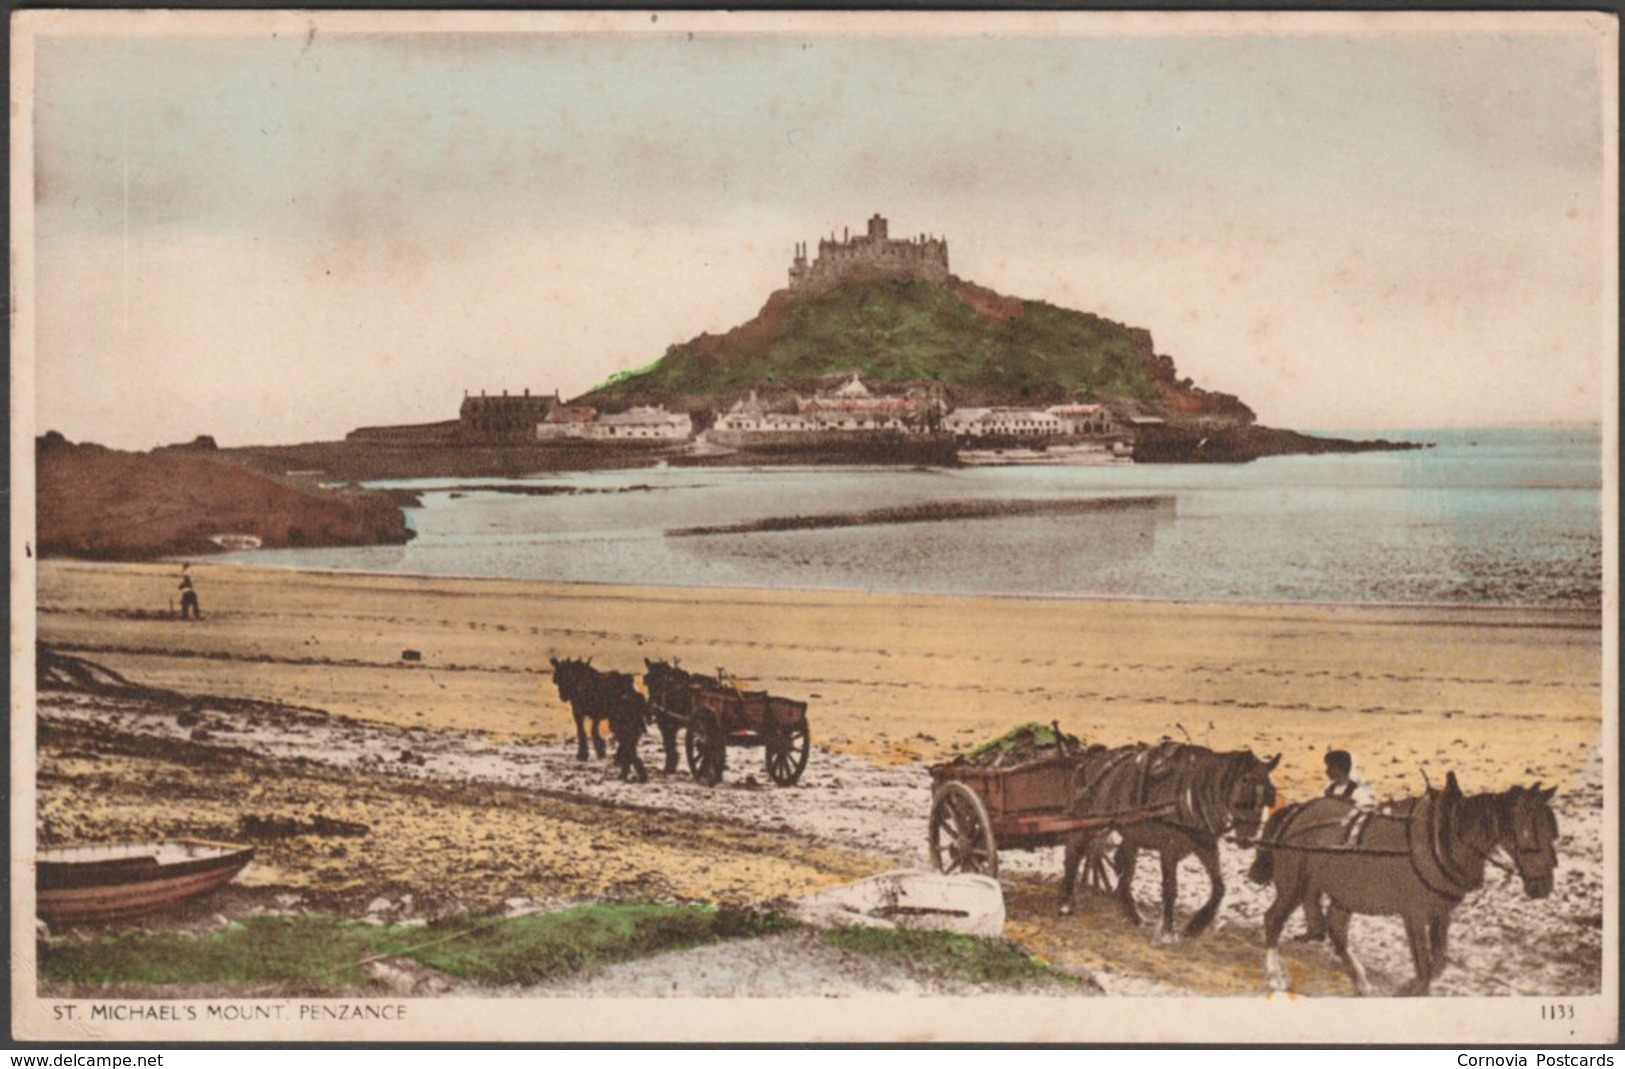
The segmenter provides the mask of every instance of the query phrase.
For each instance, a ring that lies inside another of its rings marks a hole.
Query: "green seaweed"
[[[1028,722],[1008,731],[1003,735],[976,748],[971,754],[971,760],[979,762],[1012,754],[1033,754],[1057,748],[1058,738],[1065,740],[1069,748],[1079,746],[1078,737],[1063,734],[1058,736],[1055,726]]]

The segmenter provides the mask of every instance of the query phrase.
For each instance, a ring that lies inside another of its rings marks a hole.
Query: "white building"
[[[1114,433],[1115,427],[1109,412],[1104,406],[1097,404],[1068,404],[1053,406],[1048,410],[1069,426],[1067,433],[1077,435],[1105,435]]]
[[[984,409],[961,409],[949,414],[944,425],[954,433],[975,437],[1048,437],[1070,433],[1070,424],[1048,410],[1028,408],[997,407]]]
[[[943,429],[950,434],[973,436],[986,433],[978,429],[981,423],[993,410],[986,407],[963,407],[954,409],[945,416],[943,422]]]
[[[872,394],[855,374],[838,388],[811,398],[795,397],[793,412],[770,412],[754,391],[718,417],[713,429],[726,433],[769,434],[835,432],[866,432],[887,431],[918,434],[940,410],[940,403],[933,396],[915,390],[903,396]]]
[[[539,440],[550,440],[570,438],[585,438],[591,435],[590,429],[596,418],[596,409],[584,406],[568,406],[558,403],[552,407],[542,421],[536,424],[535,437]]]
[[[1042,409],[1014,407],[968,407],[955,409],[943,419],[944,430],[958,436],[973,437],[1044,438],[1059,436],[1105,435],[1113,432],[1113,424],[1109,412],[1101,405],[1067,404]]]
[[[668,412],[661,406],[636,406],[623,413],[600,415],[595,422],[588,424],[588,437],[601,440],[683,440],[693,436],[693,422],[690,414]]]

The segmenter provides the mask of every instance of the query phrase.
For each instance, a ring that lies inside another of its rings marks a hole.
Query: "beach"
[[[294,834],[268,841],[233,902],[245,909],[317,907],[398,916],[639,896],[754,906],[922,860],[931,787],[927,768],[1029,721],[1053,722],[1086,741],[1114,745],[1167,738],[1282,757],[1273,781],[1286,802],[1319,793],[1326,749],[1348,748],[1381,797],[1410,797],[1454,771],[1468,794],[1539,782],[1558,785],[1560,871],[1554,899],[1534,903],[1497,874],[1461,907],[1452,968],[1435,993],[1596,992],[1601,982],[1604,698],[1601,614],[1585,609],[1264,605],[611,586],[302,572],[202,563],[191,566],[205,618],[183,622],[177,614],[179,564],[110,564],[52,560],[38,563],[39,640],[150,687],[196,697],[187,707],[45,693],[39,703],[38,837],[44,842],[165,834],[233,835],[246,815],[297,822],[317,814],[370,827],[355,839]],[[649,784],[619,783],[601,762],[576,763],[573,722],[552,686],[549,657],[591,657],[596,667],[642,673],[645,659],[665,659],[807,702],[814,751],[797,787],[772,787],[756,750],[729,751],[725,782],[715,790],[660,771],[657,734],[643,740]],[[1226,846],[1227,901],[1215,932],[1169,949],[1101,902],[1085,902],[1074,918],[1055,917],[1056,851],[1006,852],[1007,937],[1067,969],[1118,979],[1124,993],[1244,994],[1261,989],[1258,917],[1268,899],[1241,876],[1250,855]],[[1356,919],[1355,937],[1378,985],[1406,980],[1410,968],[1396,922]],[[1301,992],[1344,993],[1348,982],[1323,946],[1288,950]],[[1182,911],[1207,888],[1195,869],[1182,883]],[[1149,917],[1157,880],[1146,873],[1140,899]]]

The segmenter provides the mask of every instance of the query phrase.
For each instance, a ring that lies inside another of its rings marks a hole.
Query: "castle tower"
[[[876,212],[867,222],[867,233],[855,235],[843,230],[843,236],[820,239],[816,259],[809,259],[807,243],[796,243],[788,274],[789,290],[803,294],[821,293],[846,281],[879,278],[908,279],[941,282],[949,277],[947,241],[922,234],[917,238],[890,239],[887,218]]]
[[[789,287],[795,289],[805,281],[807,273],[807,262],[806,243],[800,242],[795,245],[792,264],[789,270]]]

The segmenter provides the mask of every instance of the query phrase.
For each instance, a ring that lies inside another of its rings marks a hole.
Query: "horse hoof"
[[[1069,903],[1063,903],[1058,908],[1058,916],[1070,916],[1073,911],[1073,906]]]

